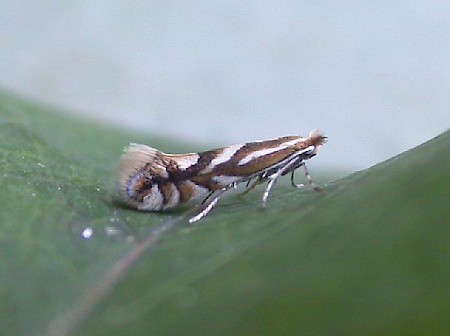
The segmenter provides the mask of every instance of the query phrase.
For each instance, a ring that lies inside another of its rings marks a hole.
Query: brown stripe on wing
[[[302,138],[298,136],[288,136],[272,140],[247,143],[240,149],[227,161],[215,167],[211,173],[205,174],[198,177],[197,180],[198,182],[201,176],[201,181],[206,181],[214,176],[220,175],[233,176],[249,176],[265,169],[283,160],[297,151],[299,146],[305,148],[308,146],[301,141]],[[284,143],[299,139],[299,144],[282,149],[276,151],[253,159],[247,163],[239,166],[240,161],[252,153],[263,150],[278,147]]]
[[[214,167],[212,167],[210,172],[200,174],[200,172],[207,170],[213,160],[219,157],[230,147],[224,147],[202,152],[198,154],[199,156],[197,163],[183,170],[177,169],[176,158],[172,157],[165,157],[172,162],[166,161],[167,168],[166,168],[169,173],[169,180],[175,182],[187,180],[192,180],[196,179],[196,183],[205,187],[211,190],[215,190],[221,187],[214,183],[208,183],[207,179],[202,176],[215,176],[217,170],[223,172],[223,168],[227,169],[233,165],[237,165],[240,160],[252,152],[264,149],[276,147],[285,142],[297,139],[300,137],[298,136],[285,136],[277,139],[247,143],[240,148],[228,161],[221,163]],[[174,168],[170,168],[171,165]]]
[[[247,143],[239,150],[238,150],[234,156],[238,162],[245,157],[248,153],[271,148],[277,147],[284,143],[294,140],[301,139],[301,136],[286,136],[275,139],[263,141],[251,142]]]
[[[217,174],[215,171],[207,174],[203,174],[192,177],[191,181],[202,187],[206,188],[210,191],[220,190],[223,186],[213,180],[212,179],[213,176],[216,176],[221,174]]]
[[[167,198],[162,186],[172,183],[176,186],[180,194],[180,202],[183,203],[192,199],[196,194],[196,189],[195,184],[196,184],[209,190],[215,190],[221,188],[214,181],[210,181],[206,178],[200,178],[197,182],[195,179],[199,176],[199,172],[209,165],[214,158],[220,153],[222,149],[216,149],[199,153],[198,161],[194,164],[184,169],[180,169],[177,161],[177,157],[172,155],[165,155],[162,157],[167,173],[167,178],[163,178],[158,180],[162,192],[164,197],[164,203],[169,202],[169,187],[167,187]]]
[[[306,142],[307,138],[303,138],[300,136],[287,136],[271,140],[246,143],[231,156],[228,160],[213,167],[206,173],[200,173],[203,171],[208,171],[208,167],[214,159],[220,157],[229,146],[199,153],[199,158],[196,164],[189,167],[184,170],[167,168],[169,175],[169,181],[173,181],[180,190],[181,196],[180,202],[185,202],[193,197],[194,190],[187,184],[181,182],[190,180],[197,185],[204,187],[211,191],[217,190],[224,187],[211,179],[212,177],[220,175],[229,176],[249,176],[268,168],[283,160],[297,151],[307,147],[311,144]],[[239,165],[240,161],[252,153],[262,150],[279,147],[283,144],[293,140],[300,140],[297,144],[291,146],[259,157],[254,158],[245,164]]]
[[[176,164],[176,159],[171,158],[171,161],[175,161],[171,164],[174,165],[174,169],[170,169],[169,174],[169,180],[176,182],[188,180],[198,175],[200,171],[207,167],[211,162],[217,155],[217,153],[222,149],[212,150],[203,152],[198,154],[199,156],[197,163],[190,166],[183,170],[177,169],[178,167]]]
[[[287,142],[294,140],[299,140],[302,138],[299,136],[287,136],[265,141],[251,142],[246,144],[239,150],[235,154],[230,161],[237,166],[239,162],[250,154],[259,151],[278,147]],[[289,149],[285,149],[261,157],[263,162],[267,158],[268,166],[272,165],[282,159],[283,156],[286,157],[292,153]],[[252,164],[255,160],[251,160],[248,164]],[[258,162],[258,166],[262,164],[261,162]],[[247,166],[247,164],[240,166],[242,167]],[[246,174],[238,174],[241,175],[248,175]],[[281,155],[277,155],[278,152]]]
[[[293,146],[291,146],[286,148],[278,150],[275,152],[271,153],[258,157],[253,158],[251,161],[242,165],[234,164],[234,167],[229,167],[233,175],[240,176],[248,176],[256,173],[266,169],[282,161],[297,151]]]
[[[174,187],[172,183],[168,182],[164,183],[160,183],[158,186],[163,196],[163,204],[166,205],[171,201],[174,196],[174,191],[173,187]]]
[[[219,166],[211,173],[209,179],[216,175],[239,176],[249,176],[264,170],[272,166],[285,159],[289,156],[293,154],[296,150],[292,146],[281,150],[258,157],[254,158],[247,163],[242,165],[238,165],[239,161],[245,157],[245,155],[239,156],[239,158],[234,158],[230,161],[224,163]],[[251,152],[246,153],[250,154]]]
[[[184,181],[179,181],[176,185],[177,188],[180,194],[180,203],[184,203],[189,201],[195,197],[196,195],[196,190],[195,185],[192,181],[186,180]]]
[[[180,171],[180,169],[175,159],[168,157],[170,156],[165,156],[163,161],[165,166],[165,168],[169,175],[169,177],[174,174],[175,174]]]

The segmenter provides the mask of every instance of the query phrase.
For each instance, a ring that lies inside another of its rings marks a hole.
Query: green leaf
[[[450,131],[416,148],[369,169],[327,184],[323,193],[294,189],[282,183],[275,188],[265,211],[259,210],[260,188],[242,197],[232,194],[197,225],[187,225],[188,214],[183,210],[162,214],[143,213],[123,208],[113,202],[114,171],[122,149],[128,142],[144,142],[167,151],[188,149],[171,140],[133,134],[85,120],[80,120],[3,93],[0,98],[0,335],[47,335],[192,335],[399,334],[443,335],[450,329],[450,231],[449,227],[450,189]]]

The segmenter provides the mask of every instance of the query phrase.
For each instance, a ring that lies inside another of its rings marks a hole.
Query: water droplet
[[[98,187],[97,187],[94,189],[98,192],[100,192],[102,190]]]
[[[45,165],[39,162],[37,164],[38,166],[43,168],[44,166],[45,168]]]
[[[93,235],[93,229],[89,227],[83,230],[81,234],[82,238],[87,239],[91,238]]]
[[[31,195],[33,197],[37,196],[35,195],[37,194],[33,192]]]

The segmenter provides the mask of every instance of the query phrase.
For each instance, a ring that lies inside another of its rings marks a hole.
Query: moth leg
[[[213,191],[209,193],[201,203],[201,204],[205,204],[208,199],[216,192],[214,191]]]
[[[305,164],[302,165],[305,173],[305,177],[306,177],[310,186],[316,191],[323,191],[323,189],[322,189],[316,185],[314,183]]]
[[[200,212],[196,215],[192,217],[189,219],[189,223],[192,224],[200,220],[208,214],[216,205],[219,200],[220,200],[221,194],[219,194]]]
[[[306,186],[302,183],[296,184],[294,181],[294,175],[295,171],[294,169],[291,173],[291,182],[292,186],[300,189],[305,187]]]
[[[220,199],[223,194],[224,193],[231,188],[233,188],[235,184],[234,183],[230,185],[223,188],[219,190],[214,198],[204,207],[202,211],[201,211],[196,215],[190,218],[189,221],[190,224],[194,223],[200,220],[206,216],[216,205]],[[206,200],[210,198],[210,196],[214,193],[210,193],[203,202],[202,204],[206,202]]]
[[[261,203],[262,208],[265,208],[267,204],[267,200],[270,193],[271,188],[272,188],[276,181],[279,176],[279,174],[273,174],[274,178],[270,177],[270,180],[267,185],[266,189],[263,194],[262,198]]]
[[[267,200],[269,196],[270,192],[270,191],[278,178],[279,177],[290,171],[290,169],[294,169],[292,167],[298,164],[298,159],[293,159],[287,163],[273,174],[268,177],[269,181],[265,191],[263,194],[261,202],[261,207],[265,208],[267,204]]]
[[[258,185],[264,182],[265,180],[263,176],[263,174],[257,176],[255,180],[252,183],[251,180],[249,180],[246,186],[246,189],[239,195],[244,195],[251,191],[252,190]]]

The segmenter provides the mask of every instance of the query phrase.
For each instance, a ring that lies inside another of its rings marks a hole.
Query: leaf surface
[[[115,168],[123,146],[130,142],[143,142],[168,151],[187,148],[175,142],[122,131],[90,121],[73,118],[6,94],[0,94],[0,300],[0,335],[56,334],[107,335],[263,335],[286,334],[443,334],[449,330],[450,296],[450,231],[449,227],[450,185],[450,131],[422,145],[369,169],[327,184],[323,193],[294,189],[282,183],[275,188],[265,212],[258,210],[261,188],[243,197],[233,195],[222,201],[216,209],[197,225],[188,225],[185,210],[161,214],[142,213],[120,207],[112,201]]]

